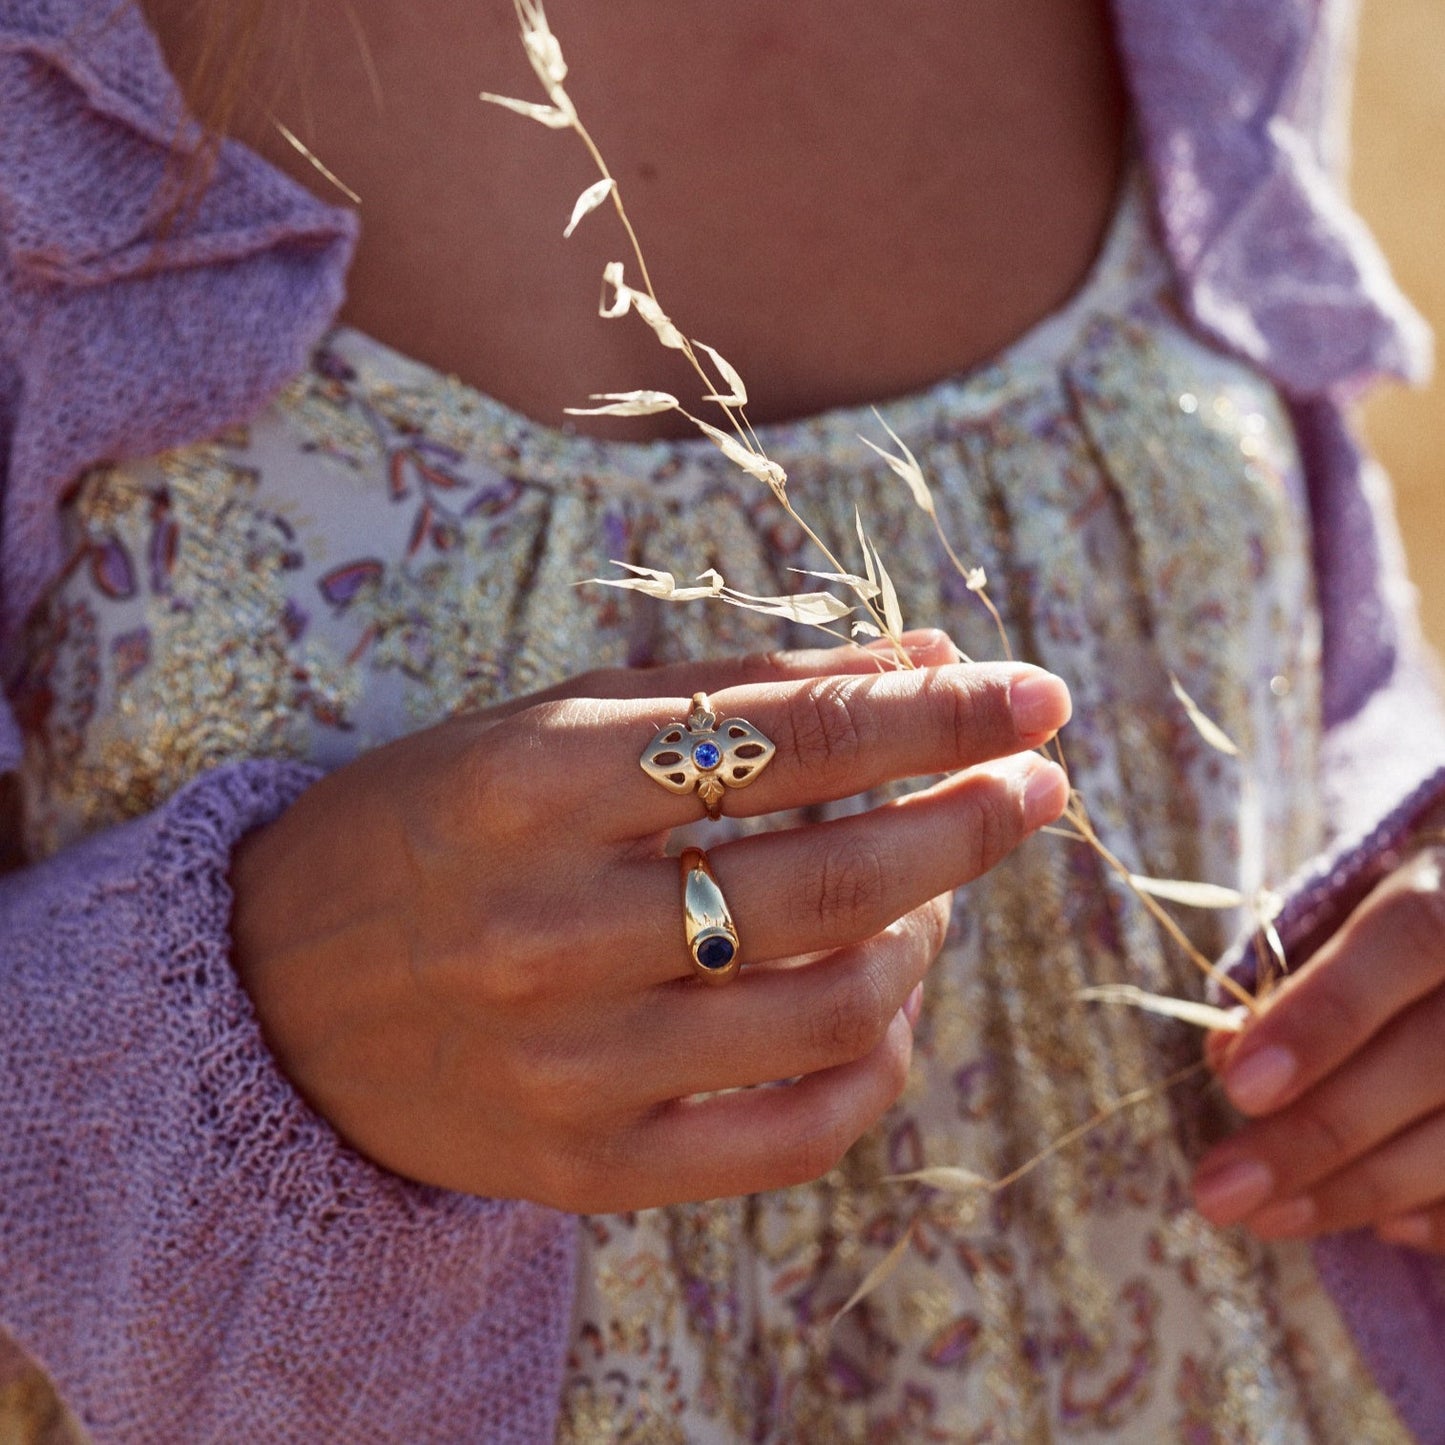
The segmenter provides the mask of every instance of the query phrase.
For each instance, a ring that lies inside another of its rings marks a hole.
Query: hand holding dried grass
[[[849,620],[849,635],[886,639],[897,667],[913,666],[902,641],[904,623],[896,589],[860,515],[854,516],[863,569],[846,568],[791,504],[786,471],[768,456],[746,416],[748,391],[737,369],[712,346],[687,337],[660,304],[619,187],[565,90],[566,65],[539,0],[514,0],[527,54],[548,98],[545,105],[489,94],[481,98],[555,129],[570,129],[581,139],[600,175],[578,198],[563,234],[570,237],[585,218],[610,201],[628,239],[642,287],[629,286],[620,260],[605,266],[600,314],[610,320],[637,314],[663,347],[683,353],[704,387],[701,401],[721,408],[725,424],[720,427],[693,414],[672,393],[643,389],[592,396],[597,405],[567,409],[573,415],[635,417],[676,411],[748,475],[765,485],[826,560],[827,569],[805,573],[850,592],[851,603],[825,591],[762,598],[733,589],[711,568],[691,586],[680,586],[670,573],[618,561],[632,576],[589,580],[674,602],[712,600],[816,626],[840,638],[836,625]],[[1284,955],[1271,921],[1278,902],[1263,889],[1254,899],[1210,884],[1148,878],[1129,869],[1101,840],[1077,791],[1071,790],[1064,829],[1049,829],[1086,844],[1220,993],[1230,995],[1247,1015],[1259,1011],[1259,1001],[1200,952],[1162,904],[1252,912],[1262,960],[1271,955],[1282,969]],[[914,453],[880,416],[879,421],[896,451],[861,438],[905,485],[915,505],[928,515],[950,563],[993,618],[1005,658],[1014,658],[1002,617],[988,595],[984,570],[964,564],[943,530],[929,486]],[[1202,1062],[1117,1100],[999,1180],[988,1180],[967,1170],[939,1166],[898,1177],[935,1187],[998,1190],[1006,1187],[1113,1115],[1199,1074]],[[1202,1028],[1238,1031],[1241,1016],[1195,1001],[1164,999],[1123,984],[1086,991],[1091,1000],[1137,1007]],[[1171,686],[1183,710],[1205,743],[1235,760],[1238,748],[1171,676]],[[910,1236],[906,1233],[844,1308],[876,1288],[902,1258]],[[1064,767],[1063,748],[1055,741],[1056,760]]]

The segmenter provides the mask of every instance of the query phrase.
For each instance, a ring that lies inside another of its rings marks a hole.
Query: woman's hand
[[[1445,848],[1434,845],[1416,855],[1380,883],[1330,942],[1280,989],[1261,1016],[1225,1048],[1212,1040],[1229,1099],[1253,1121],[1205,1157],[1194,1179],[1200,1211],[1218,1225],[1242,1222],[1262,1239],[1302,1237],[1367,1226],[1385,1240],[1445,1252]]]
[[[896,1097],[906,1080],[919,983],[945,936],[948,890],[981,874],[1065,805],[1062,771],[1030,751],[1068,720],[1068,692],[1055,677],[1023,665],[943,665],[953,650],[941,633],[913,636],[920,672],[879,671],[876,657],[857,647],[580,678],[572,695],[455,719],[372,752],[315,785],[282,817],[244,840],[235,857],[234,960],[281,1066],[312,1104],[362,1153],[405,1176],[482,1195],[526,1198],[573,1211],[616,1211],[785,1186],[824,1174]],[[670,830],[700,818],[699,801],[658,788],[637,765],[643,747],[698,689],[711,692],[720,715],[743,715],[777,743],[777,754],[752,787],[727,794],[728,813],[757,815],[845,797],[899,778],[948,773],[946,781],[865,814],[718,844],[708,855],[738,925],[744,969],[726,988],[700,986],[685,950],[679,863],[663,854]]]

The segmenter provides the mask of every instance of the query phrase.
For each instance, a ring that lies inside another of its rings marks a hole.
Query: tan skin
[[[340,1130],[381,1162],[420,1179],[583,1209],[612,1209],[782,1185],[821,1172],[889,1105],[904,1080],[919,981],[938,948],[946,891],[993,862],[1061,804],[1059,778],[1018,750],[1068,716],[1063,687],[1028,669],[941,668],[946,640],[915,639],[924,676],[882,681],[856,652],[720,661],[659,674],[589,674],[558,692],[405,738],[337,773],[237,853],[236,961],[284,1067]],[[553,2],[549,11],[574,70],[568,85],[620,178],[667,306],[742,369],[760,421],[900,393],[976,364],[1025,331],[1076,289],[1097,250],[1123,169],[1125,103],[1102,0],[977,5],[963,25],[953,0],[880,7],[875,0]],[[316,0],[295,35],[273,22],[263,38],[278,85],[270,104],[363,198],[364,227],[344,320],[552,424],[587,391],[688,386],[642,328],[595,319],[601,264],[625,252],[600,214],[564,245],[560,224],[591,175],[574,143],[477,103],[480,88],[537,98],[505,0],[375,3],[356,13],[385,105],[379,110],[352,25],[331,0]],[[1232,1098],[1255,1121],[1204,1160],[1196,1182],[1205,1215],[1273,1237],[1368,1224],[1425,1248],[1445,1249],[1445,1077],[1431,1053],[1445,1018],[1445,930],[1436,853],[1428,852],[1387,880],[1242,1038],[1210,1044]],[[661,846],[688,808],[638,785],[637,742],[697,686],[725,696],[784,742],[782,758],[745,798],[749,813],[841,794],[886,777],[967,768],[941,788],[832,832],[821,828],[716,849],[718,875],[763,958],[730,989],[702,992],[677,961],[675,877]],[[552,791],[528,762],[543,744],[582,750],[607,771],[602,800]],[[254,114],[240,136],[325,195],[325,186]],[[177,0],[157,0],[154,19],[182,69],[194,13]],[[1270,1095],[1244,1068],[1270,1044],[1287,1049],[1295,1072]],[[686,1096],[730,1084],[799,1077],[798,1084],[698,1103]],[[592,425],[611,437],[665,431],[651,420]],[[1016,708],[1026,676],[1041,684],[1026,728]],[[604,942],[578,937],[580,916]]]

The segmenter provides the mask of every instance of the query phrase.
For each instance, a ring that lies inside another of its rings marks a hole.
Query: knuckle
[[[1347,1179],[1327,1192],[1324,1202],[1327,1211],[1353,1220],[1364,1221],[1386,1217],[1398,1211],[1400,1201],[1395,1182],[1389,1178],[1384,1170],[1366,1161],[1350,1171]]]
[[[945,895],[932,900],[914,913],[921,948],[930,962],[937,957],[946,942],[951,920],[951,896]]]
[[[822,1007],[811,1011],[813,1035],[811,1042],[816,1057],[831,1061],[845,1061],[863,1057],[876,1046],[894,1012],[886,993],[886,983],[878,966],[864,963],[839,976]]]
[[[823,769],[845,771],[856,764],[871,746],[873,730],[867,720],[867,709],[859,706],[855,693],[836,679],[823,679],[804,687],[788,712],[789,744],[795,765],[804,770]]]
[[[739,659],[738,672],[741,681],[748,684],[767,684],[786,679],[796,671],[795,663],[786,649],[772,649],[747,653]]]
[[[552,1208],[578,1214],[598,1212],[606,1182],[591,1150],[579,1148],[564,1140],[553,1140],[537,1149],[533,1166],[534,1190],[537,1201]]]
[[[1332,1055],[1351,1043],[1362,1040],[1372,1034],[1377,1022],[1369,1002],[1344,979],[1322,974],[1309,999],[1308,1031],[1312,1040],[1322,1041],[1325,1047],[1321,1050],[1318,1043],[1313,1047],[1300,1050],[1305,1054],[1322,1052]]]
[[[507,725],[503,723],[480,736],[475,743],[463,751],[458,762],[451,792],[453,806],[460,815],[462,830],[472,831],[480,819],[490,826],[505,828],[520,821],[517,816],[523,801],[517,785],[516,770],[508,766],[505,758]]]
[[[886,896],[889,871],[883,849],[877,840],[859,836],[829,847],[822,856],[817,875],[815,905],[822,934],[830,938],[855,936],[861,931],[871,931],[872,925],[879,920]]]
[[[512,1084],[519,1098],[526,1100],[529,1115],[556,1125],[569,1126],[577,1123],[586,1110],[587,1101],[596,1098],[595,1080],[585,1058],[574,1049],[551,1039],[539,1039],[513,1045],[511,1064]]]
[[[1000,739],[1013,740],[1014,732],[1005,689],[994,679],[972,675],[961,680],[956,673],[930,670],[920,688],[926,721],[934,733],[948,742],[956,758],[976,758]]]
[[[834,1106],[812,1119],[801,1132],[788,1153],[784,1174],[789,1185],[811,1183],[836,1169],[862,1130],[854,1128],[852,1122]]]
[[[1438,886],[1438,877],[1434,869],[1413,868],[1408,871],[1401,887],[1391,899],[1387,917],[1393,934],[1392,948],[1408,955],[1429,957],[1438,952],[1445,938],[1445,891]]]
[[[555,735],[565,729],[564,718],[576,719],[578,704],[572,700],[539,703],[487,729],[464,754],[453,794],[453,805],[469,823],[471,833],[481,826],[494,833],[513,834],[534,828],[546,807],[547,793],[538,788],[539,771],[536,760],[559,750],[566,740]]]
[[[1329,1174],[1358,1153],[1357,1142],[1347,1120],[1337,1115],[1326,1107],[1305,1103],[1295,1106],[1288,1121],[1290,1153],[1298,1171],[1311,1177]]]
[[[612,1213],[637,1206],[644,1191],[645,1171],[640,1168],[635,1127],[610,1119],[604,1123],[566,1133],[555,1152],[562,1182],[570,1199],[569,1212],[591,1214]]]
[[[974,877],[980,876],[995,867],[1018,844],[1024,833],[1022,803],[1011,789],[991,788],[981,792],[975,803],[971,824],[971,870]]]
[[[498,907],[491,916],[478,923],[476,988],[482,1002],[493,1007],[510,1010],[536,1008],[564,995],[566,972],[558,955],[545,946],[536,919],[528,920],[516,910]]]

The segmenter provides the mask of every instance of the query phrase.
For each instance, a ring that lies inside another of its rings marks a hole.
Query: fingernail
[[[1230,1100],[1243,1112],[1253,1114],[1267,1111],[1283,1098],[1298,1070],[1297,1062],[1291,1051],[1276,1045],[1268,1045],[1230,1062],[1224,1076],[1225,1087]]]
[[[1266,1202],[1273,1188],[1272,1175],[1266,1166],[1254,1160],[1240,1160],[1216,1169],[1201,1172],[1194,1180],[1193,1191],[1197,1207],[1216,1225],[1228,1225],[1238,1222]]]
[[[1058,677],[1036,670],[1012,682],[1009,696],[1011,712],[1017,732],[1024,737],[1052,734],[1064,725],[1071,717],[1071,700],[1067,686]]]
[[[1315,1218],[1316,1212],[1313,1201],[1304,1195],[1279,1202],[1264,1209],[1249,1220],[1247,1228],[1261,1239],[1282,1238],[1308,1232]]]
[[[956,655],[957,649],[947,634],[940,629],[929,628],[913,630],[903,633],[899,639],[909,658],[921,658],[939,656],[946,661],[952,661]],[[896,650],[893,642],[886,638],[879,638],[864,644],[864,650],[893,654]]]
[[[904,1013],[909,1022],[910,1026],[916,1028],[921,1013],[923,1000],[923,986],[921,982],[914,987],[904,1005]]]
[[[1213,1030],[1207,1035],[1204,1050],[1206,1062],[1211,1071],[1218,1074],[1230,1049],[1238,1040],[1238,1034],[1221,1030]],[[1242,1019],[1248,1012],[1242,1004],[1228,1010],[1232,1015]]]
[[[1376,1226],[1375,1231],[1378,1238],[1387,1243],[1393,1243],[1415,1248],[1426,1248],[1431,1244],[1433,1235],[1430,1217],[1422,1213],[1413,1213],[1391,1219]]]
[[[947,634],[939,628],[912,630],[903,634],[902,640],[906,651],[911,655],[921,655],[944,651],[953,652],[953,645]]]
[[[1067,802],[1068,784],[1064,773],[1057,765],[1050,762],[1039,762],[1032,771],[1025,785],[1024,796],[1024,813],[1026,828],[1033,829],[1053,821],[1061,814]]]

